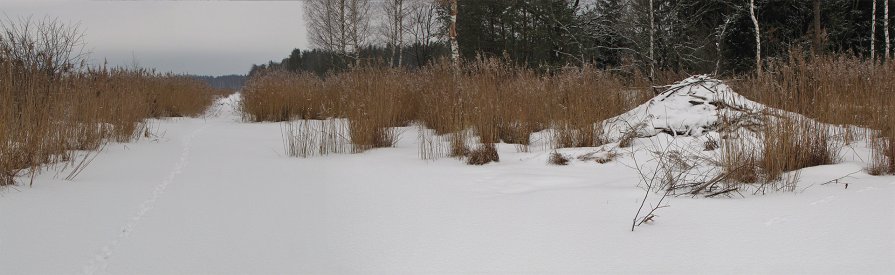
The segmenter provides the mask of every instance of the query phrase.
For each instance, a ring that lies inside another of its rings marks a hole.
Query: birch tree
[[[655,43],[655,34],[656,30],[655,25],[653,0],[649,0],[649,9],[650,31],[649,59],[650,65],[650,72],[649,76],[651,83],[655,81],[655,63],[656,65],[654,53]]]
[[[410,23],[408,17],[410,10],[405,0],[387,0],[383,6],[383,11],[386,16],[384,22],[386,26],[386,36],[392,49],[392,55],[390,64],[395,65],[395,60],[397,60],[397,65],[398,67],[402,66],[403,60],[403,53],[404,35],[407,31],[407,25]]]
[[[876,19],[876,12],[877,2],[878,1],[874,0],[872,2],[873,5],[872,10],[871,22],[870,47],[870,59],[874,61],[875,61],[875,41]]]
[[[457,0],[450,0],[450,18],[449,35],[451,51],[451,59],[456,71],[459,70],[460,55],[459,50],[459,45],[457,39],[458,34],[457,31],[457,23],[458,11]]]
[[[814,33],[813,46],[814,54],[819,54],[822,50],[821,25],[821,0],[813,0],[813,21]]]
[[[754,27],[755,32],[756,54],[755,52],[756,72],[758,76],[762,74],[761,49],[760,32],[760,28],[758,20],[755,14],[755,0],[750,0],[750,14]]]
[[[306,0],[304,6],[305,16],[310,42],[317,47],[327,51],[335,52],[344,57],[353,58],[355,62],[359,62],[359,53],[368,36],[370,21],[370,0]]]
[[[889,34],[889,1],[891,0],[884,0],[884,27],[885,49],[885,60],[888,61],[890,57],[890,48],[891,42]]]
[[[343,3],[347,3],[348,16],[349,24],[348,33],[351,39],[355,64],[360,64],[360,50],[367,42],[370,30],[370,21],[371,11],[370,0],[337,0]]]

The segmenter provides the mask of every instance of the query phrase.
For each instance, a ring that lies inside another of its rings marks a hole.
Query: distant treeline
[[[215,88],[222,89],[227,89],[238,90],[242,88],[246,81],[247,77],[244,75],[226,75],[222,76],[192,76],[197,79],[198,79],[207,83],[211,86]]]
[[[253,65],[249,72],[249,76],[267,69],[282,69],[294,72],[310,72],[322,76],[329,72],[341,72],[355,64],[355,60],[335,52],[331,52],[318,49],[306,50],[294,49],[289,56],[278,62],[271,61],[267,64]],[[425,45],[415,43],[404,47],[402,53],[402,67],[414,69],[421,67],[439,58],[447,56],[449,49],[444,43],[433,43]],[[361,49],[359,56],[362,64],[371,65],[396,65],[397,59],[393,58],[393,48],[385,46],[370,45]]]

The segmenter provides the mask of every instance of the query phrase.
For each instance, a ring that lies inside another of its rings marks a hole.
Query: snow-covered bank
[[[534,146],[532,153],[516,153],[513,145],[498,144],[502,162],[472,167],[452,159],[419,161],[415,129],[406,127],[396,148],[378,149],[361,154],[339,154],[303,159],[283,156],[280,124],[241,124],[232,108],[233,99],[223,102],[214,118],[161,120],[153,124],[160,137],[131,144],[111,144],[73,183],[54,179],[52,171],[38,176],[33,188],[18,187],[0,192],[0,274],[65,274],[69,273],[160,274],[231,273],[242,274],[374,273],[379,274],[436,273],[888,273],[895,269],[895,177],[873,177],[860,172],[838,183],[820,184],[863,168],[858,162],[803,169],[798,192],[719,199],[675,197],[654,222],[630,233],[630,224],[644,191],[637,187],[638,177],[624,163],[630,163],[630,155],[604,165],[576,160],[568,166],[547,166],[549,152]],[[568,155],[581,155],[595,148],[560,149]],[[635,140],[634,147],[649,146],[648,139]]]

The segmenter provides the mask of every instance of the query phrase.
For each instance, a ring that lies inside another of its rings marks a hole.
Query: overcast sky
[[[294,48],[307,49],[306,31],[303,22],[302,2],[298,1],[98,1],[85,0],[0,0],[0,12],[12,17],[32,15],[36,17],[50,16],[80,25],[86,34],[87,46],[91,53],[91,64],[101,64],[105,58],[112,65],[133,65],[134,56],[139,66],[158,69],[165,72],[187,73],[205,75],[246,74],[251,65],[284,58]]]

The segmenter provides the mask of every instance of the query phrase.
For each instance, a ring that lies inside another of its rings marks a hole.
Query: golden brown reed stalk
[[[421,157],[428,159],[443,155],[462,157],[469,152],[469,136],[459,133],[468,131],[476,136],[479,143],[490,144],[502,142],[516,144],[519,151],[527,151],[531,134],[553,126],[557,135],[550,147],[597,146],[602,144],[600,123],[606,119],[624,112],[651,97],[650,90],[627,87],[631,82],[616,74],[591,68],[564,70],[548,74],[538,73],[532,70],[513,66],[495,59],[481,59],[468,63],[460,74],[455,74],[448,62],[437,63],[417,71],[386,68],[363,67],[321,78],[314,75],[274,72],[254,76],[245,89],[242,109],[248,121],[282,121],[292,119],[318,119],[328,117],[349,117],[350,134],[357,153],[371,148],[392,146],[395,136],[391,127],[406,126],[413,122],[433,130],[435,135],[451,134],[450,143],[435,142],[429,131],[419,132],[420,139],[426,141]],[[319,106],[333,111],[319,111]]]
[[[338,102],[338,96],[330,97],[324,92],[323,81],[311,74],[298,74],[279,71],[273,71],[251,78],[243,89],[241,107],[246,120],[255,122],[266,121],[287,121],[294,118],[303,119],[322,119],[328,116],[337,116],[335,106]]]
[[[360,68],[322,78],[311,75],[277,72],[253,77],[245,93],[244,110],[250,121],[278,121],[293,118],[317,119],[329,117],[347,117],[355,152],[394,144],[394,131],[389,128],[416,122],[420,127],[420,158],[431,159],[443,156],[466,157],[474,143],[491,144],[502,142],[516,144],[519,151],[526,151],[532,133],[551,128],[549,148],[598,146],[603,143],[601,121],[627,111],[655,95],[647,80],[636,72],[629,74],[587,68],[572,68],[544,73],[513,66],[496,59],[480,59],[465,64],[462,71],[456,75],[448,62],[436,63],[416,71],[372,67]],[[740,163],[725,164],[728,170],[738,169],[730,179],[745,182],[779,179],[787,171],[809,166],[830,163],[837,158],[837,146],[863,137],[876,136],[875,166],[891,166],[892,115],[895,81],[894,66],[874,64],[847,57],[806,59],[794,54],[792,59],[772,63],[767,74],[752,76],[730,83],[736,91],[749,98],[772,107],[803,114],[822,123],[856,125],[872,129],[873,133],[855,132],[846,127],[832,127],[810,121],[789,121],[755,130],[763,138],[750,145],[764,149],[743,156],[731,142],[725,142],[725,152],[731,152],[727,161],[744,160]],[[682,73],[657,71],[657,78],[669,83],[682,79]]]
[[[144,70],[130,70],[101,68],[55,74],[50,74],[33,67],[25,67],[0,57],[7,62],[0,62],[0,185],[13,184],[16,177],[24,170],[36,175],[47,164],[72,161],[74,150],[98,150],[107,141],[126,142],[136,139],[144,129],[144,120],[151,117],[184,116],[199,116],[212,103],[213,97],[218,91],[197,80],[183,76],[153,74]]]
[[[846,56],[829,56],[805,58],[795,49],[789,59],[771,63],[768,73],[760,77],[750,76],[741,81],[731,83],[734,90],[749,98],[773,107],[802,114],[817,121],[836,125],[856,125],[868,130],[855,133],[853,127],[844,127],[834,130],[830,137],[840,136],[847,142],[859,138],[871,143],[874,157],[867,171],[876,174],[895,173],[895,169],[886,166],[893,160],[889,141],[893,140],[893,125],[895,105],[895,63],[884,64],[874,63]]]

